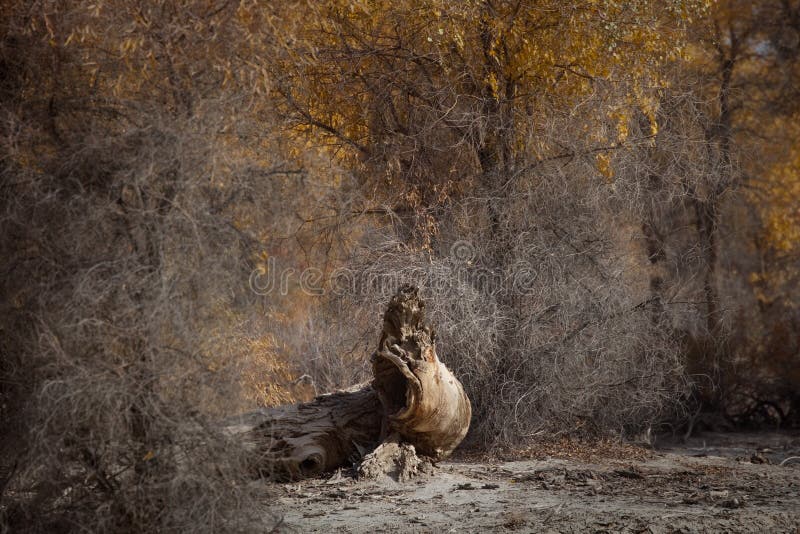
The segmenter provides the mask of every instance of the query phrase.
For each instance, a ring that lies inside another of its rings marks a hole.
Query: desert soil
[[[665,445],[652,449],[621,445],[595,448],[572,445],[514,452],[516,459],[492,460],[469,458],[464,453],[440,464],[432,475],[402,482],[391,480],[357,481],[350,470],[342,470],[326,478],[278,486],[278,511],[282,516],[279,532],[341,532],[364,533],[391,532],[710,532],[800,532],[800,458],[800,434],[761,433],[757,434],[706,434],[679,445]]]

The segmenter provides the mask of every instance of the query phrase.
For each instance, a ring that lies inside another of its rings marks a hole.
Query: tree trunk
[[[260,422],[244,435],[256,452],[256,467],[261,475],[278,480],[295,480],[314,476],[355,462],[378,445],[380,437],[382,409],[376,391],[369,385],[348,390],[319,396],[309,403],[285,406],[264,410]]]
[[[230,427],[232,432],[242,435],[257,453],[256,461],[259,473],[281,480],[305,478],[355,463],[385,440],[397,440],[413,446],[417,452],[437,460],[447,457],[466,435],[471,417],[471,406],[461,384],[439,360],[435,350],[435,334],[424,321],[424,302],[419,299],[416,288],[407,285],[400,288],[390,302],[386,312],[378,348],[371,358],[374,378],[370,383],[339,392],[319,396],[309,403],[267,409],[239,418],[239,428]]]

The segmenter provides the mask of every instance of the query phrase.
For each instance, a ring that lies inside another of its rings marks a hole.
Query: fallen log
[[[405,450],[397,444],[412,445],[415,452],[437,461],[448,456],[466,435],[471,417],[471,406],[461,384],[438,358],[435,348],[435,333],[425,322],[424,304],[414,286],[404,285],[392,298],[384,315],[383,326],[377,350],[372,354],[373,381],[347,390],[319,396],[308,403],[265,409],[250,416],[259,422],[242,433],[257,453],[256,465],[261,474],[279,480],[307,478],[344,466],[354,465],[384,442],[394,450]]]

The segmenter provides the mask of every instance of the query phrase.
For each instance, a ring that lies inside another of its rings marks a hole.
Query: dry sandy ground
[[[379,482],[354,480],[349,472],[339,472],[328,478],[283,485],[278,490],[283,521],[277,532],[342,532],[365,533],[388,532],[693,532],[800,532],[800,460],[780,461],[800,454],[800,435],[774,434],[717,434],[693,439],[685,445],[660,448],[654,451],[625,447],[563,458],[528,452],[526,460],[483,462],[460,460],[441,462],[433,475],[401,483],[388,479]]]

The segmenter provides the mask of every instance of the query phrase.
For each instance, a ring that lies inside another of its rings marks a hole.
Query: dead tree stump
[[[296,479],[308,477],[358,462],[385,441],[399,450],[398,443],[413,445],[413,450],[434,460],[439,460],[449,455],[466,435],[471,417],[471,406],[461,384],[438,358],[435,349],[435,335],[424,319],[424,304],[414,286],[404,285],[392,298],[385,314],[378,348],[371,358],[374,378],[370,383],[339,392],[318,396],[312,402],[267,409],[247,416],[259,422],[242,434],[257,452],[257,466],[261,473],[276,479]]]

